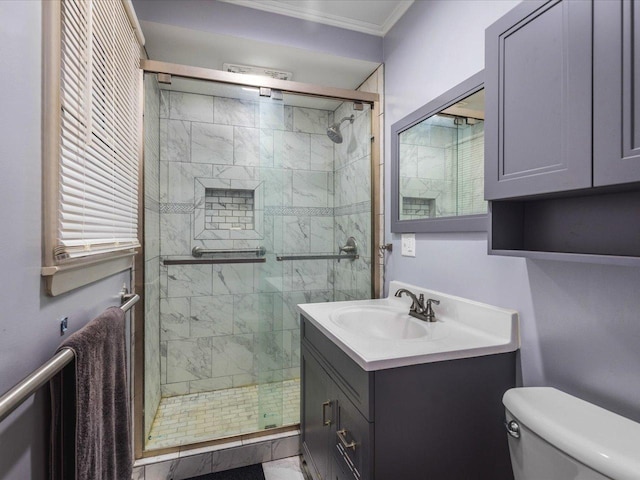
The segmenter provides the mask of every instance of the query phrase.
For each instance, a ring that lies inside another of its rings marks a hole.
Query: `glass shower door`
[[[273,292],[272,296],[262,298],[265,326],[260,333],[261,347],[256,349],[260,430],[299,423],[300,389],[300,327],[296,304],[370,298],[372,290],[371,273],[371,111],[368,105],[356,111],[353,103],[326,99],[310,98],[285,94],[283,101],[263,100],[260,104],[261,121],[279,127],[273,131],[273,151],[270,143],[262,144],[259,179],[264,182],[264,207],[265,243],[268,247],[267,263],[259,266],[261,290]],[[352,235],[358,243],[359,259],[339,260],[334,258]],[[327,134],[328,128],[336,124],[343,142],[335,143]]]
[[[147,202],[148,219],[154,220],[154,236],[147,239],[156,251],[144,264],[149,287],[156,285],[155,303],[148,306],[145,322],[146,338],[147,363],[157,362],[153,368],[146,366],[147,408],[146,449],[168,448],[298,424],[300,391],[300,328],[295,305],[302,303],[369,298],[371,294],[371,204],[370,109],[355,110],[353,103],[315,97],[284,94],[283,101],[258,96],[258,90],[173,76],[171,85],[153,83],[157,114],[156,129],[146,133],[146,182],[158,195]],[[359,259],[338,261],[332,258],[351,235],[358,239]],[[334,143],[327,135],[327,129],[338,121],[343,143]],[[279,261],[280,256],[313,256]]]

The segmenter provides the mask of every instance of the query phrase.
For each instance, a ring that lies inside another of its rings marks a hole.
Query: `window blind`
[[[457,215],[470,215],[487,213],[487,203],[484,199],[484,132],[471,133],[470,127],[465,127],[464,139],[458,139],[458,202]]]
[[[138,112],[140,91],[139,61],[140,47],[122,2],[110,0],[61,0],[60,154],[57,237],[54,253],[56,260],[85,257],[105,253],[132,249],[140,246],[137,238],[138,218],[139,126]]]

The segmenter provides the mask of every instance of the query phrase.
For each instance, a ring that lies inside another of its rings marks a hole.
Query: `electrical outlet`
[[[404,256],[415,257],[415,234],[402,234],[401,243],[401,255]]]
[[[64,335],[68,328],[68,317],[64,317],[60,319],[60,334],[63,335]]]

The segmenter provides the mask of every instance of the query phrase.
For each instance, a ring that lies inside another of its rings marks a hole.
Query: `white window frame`
[[[136,116],[132,142],[137,151],[129,154],[135,171],[127,172],[137,189],[136,204],[131,207],[131,218],[137,217],[137,230],[123,246],[116,243],[96,249],[89,240],[86,246],[87,254],[71,247],[71,255],[56,255],[61,249],[61,211],[61,135],[62,121],[61,117],[62,37],[62,6],[60,1],[44,1],[43,6],[43,202],[43,242],[42,275],[46,280],[47,292],[53,296],[58,295],[122,271],[133,268],[133,259],[141,243],[142,204],[140,200],[142,188],[142,143],[143,73],[137,64],[137,105],[133,106]],[[140,48],[144,45],[144,40],[130,0],[121,0]],[[80,0],[88,2],[93,0]]]

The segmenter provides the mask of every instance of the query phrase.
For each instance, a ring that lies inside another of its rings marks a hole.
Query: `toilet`
[[[506,409],[506,423],[511,459],[515,480],[636,480],[640,479],[640,424],[553,388],[547,387],[510,388],[503,396],[503,403]]]

